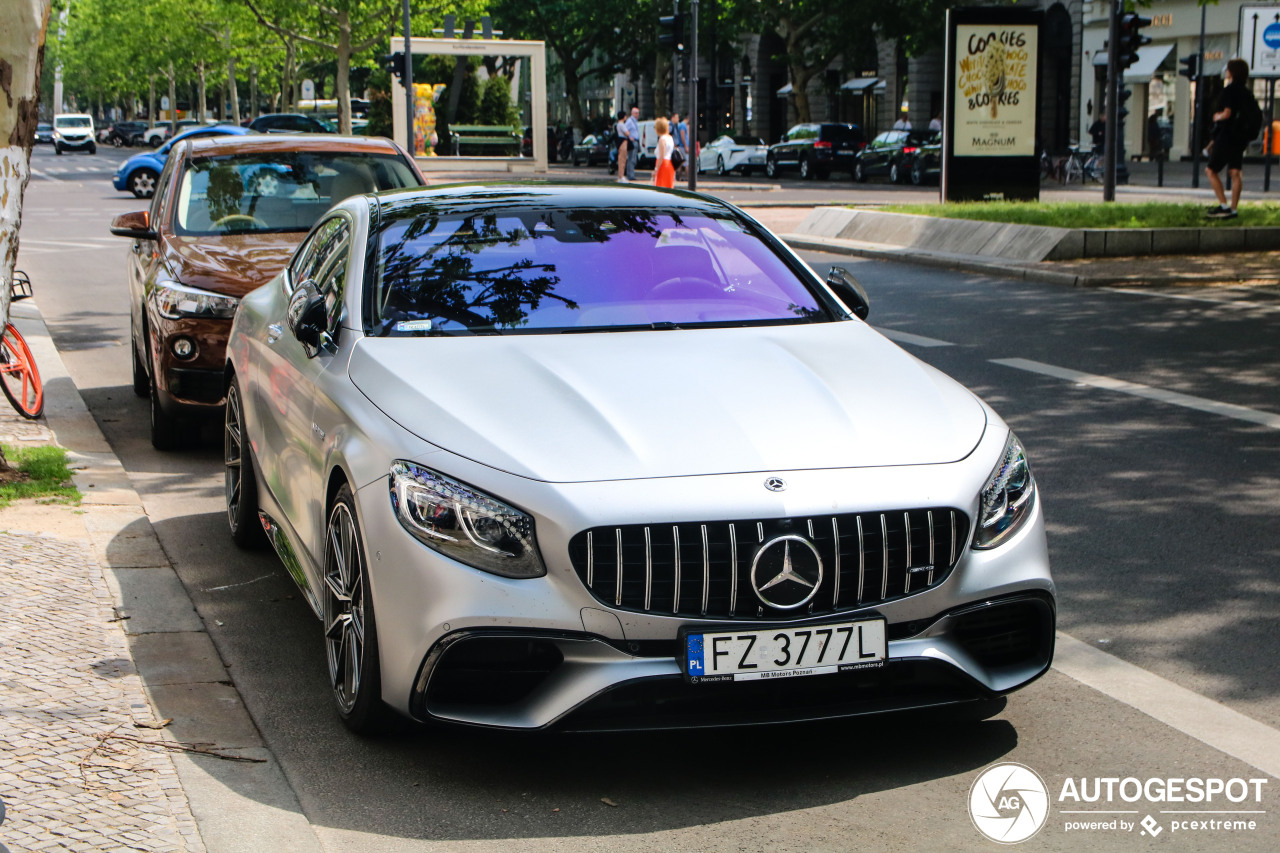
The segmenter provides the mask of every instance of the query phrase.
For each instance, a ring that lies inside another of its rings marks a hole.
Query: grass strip
[[[1192,228],[1215,227],[1280,227],[1280,203],[1266,202],[1240,204],[1238,219],[1217,220],[1206,217],[1207,205],[1163,202],[1131,203],[1055,202],[1049,203],[1011,202],[966,202],[962,203],[888,205],[878,209],[888,212],[961,219],[1077,229],[1084,228]]]
[[[0,508],[7,506],[14,500],[37,498],[52,503],[79,504],[81,496],[71,481],[71,473],[66,464],[66,452],[64,448],[53,446],[19,447],[4,445],[2,450],[11,467],[0,479]]]

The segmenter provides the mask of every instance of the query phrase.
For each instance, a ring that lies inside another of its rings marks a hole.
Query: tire
[[[580,164],[579,157],[575,151],[571,159],[571,165],[574,167],[578,167]]]
[[[163,140],[161,136],[156,135],[151,137],[148,141],[149,146],[154,149],[154,148],[158,148],[163,144]]]
[[[39,418],[43,411],[44,400],[42,383],[33,357],[25,341],[10,324],[4,330],[0,342],[0,388],[16,412],[24,418],[32,420]]]
[[[771,179],[774,179],[778,178],[778,169],[776,161],[772,156],[766,158],[765,172],[767,177]]]
[[[729,170],[726,169],[725,163],[723,157],[717,157],[717,175],[723,177],[729,175]]]
[[[807,157],[802,156],[799,162],[799,177],[803,180],[810,180],[814,176]]]
[[[155,378],[155,369],[153,363],[149,381],[150,437],[153,448],[160,451],[170,451],[177,448],[179,441],[179,425],[177,417],[163,410],[159,400],[159,393]]]
[[[144,399],[150,397],[150,381],[146,371],[145,363],[137,351],[136,343],[131,339],[132,363],[132,381],[133,393],[138,397]]]
[[[330,684],[339,716],[349,730],[362,735],[375,735],[387,730],[388,712],[381,699],[379,658],[375,616],[368,592],[368,573],[353,495],[349,486],[345,484],[340,488],[330,511],[326,530],[322,588],[325,650]]]
[[[60,156],[64,153],[63,149],[61,145],[55,142],[55,151],[56,155]]]
[[[242,397],[237,380],[234,376],[227,393],[224,421],[224,497],[232,540],[242,549],[256,549],[266,544],[265,536],[257,515],[259,506],[252,446],[247,442]]]
[[[112,146],[116,148],[120,148],[125,145],[125,141],[122,137],[113,135],[110,139]]]
[[[902,176],[899,164],[895,162],[890,165],[889,174],[889,180],[891,184],[898,184],[902,182]]]
[[[91,155],[96,155],[96,145],[91,144],[88,149],[88,153]]]
[[[861,162],[856,162],[854,166],[853,175],[854,182],[865,183],[866,177],[865,168]]]
[[[127,181],[127,188],[135,197],[140,199],[153,197],[158,175],[153,169],[143,167],[135,170],[129,177]]]
[[[916,186],[922,186],[925,181],[923,168],[919,161],[915,161],[912,165],[910,176],[911,183]]]

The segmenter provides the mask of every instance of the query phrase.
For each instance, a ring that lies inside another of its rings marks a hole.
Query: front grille
[[[948,507],[779,519],[657,524],[594,528],[575,535],[570,543],[570,559],[581,581],[600,603],[616,609],[693,618],[784,620],[838,612],[883,603],[942,584],[959,558],[968,537],[969,521],[965,513]],[[752,588],[752,563],[760,546],[787,535],[803,537],[816,547],[824,569],[816,595],[802,610],[776,609],[760,601]]]

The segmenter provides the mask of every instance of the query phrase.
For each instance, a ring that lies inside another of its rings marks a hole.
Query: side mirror
[[[157,234],[149,225],[149,212],[144,210],[119,215],[112,220],[110,231],[113,235],[143,240],[157,240]]]
[[[303,345],[308,357],[315,357],[321,349],[327,347],[330,343],[327,327],[327,313],[324,299],[313,280],[308,279],[302,282],[295,290],[291,296],[287,310],[287,323],[294,337]]]
[[[780,142],[788,142],[789,140],[789,135],[785,133],[781,136]]]
[[[869,313],[869,300],[865,289],[847,269],[839,266],[833,266],[827,277],[827,284],[852,313],[860,319],[865,320]]]

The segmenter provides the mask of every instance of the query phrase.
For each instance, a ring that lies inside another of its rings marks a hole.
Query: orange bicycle
[[[36,419],[42,414],[44,401],[42,384],[33,355],[24,339],[11,322],[6,325],[0,341],[0,388],[18,413],[27,419]],[[24,272],[15,271],[11,289],[11,301],[15,302],[33,296],[30,278]]]

